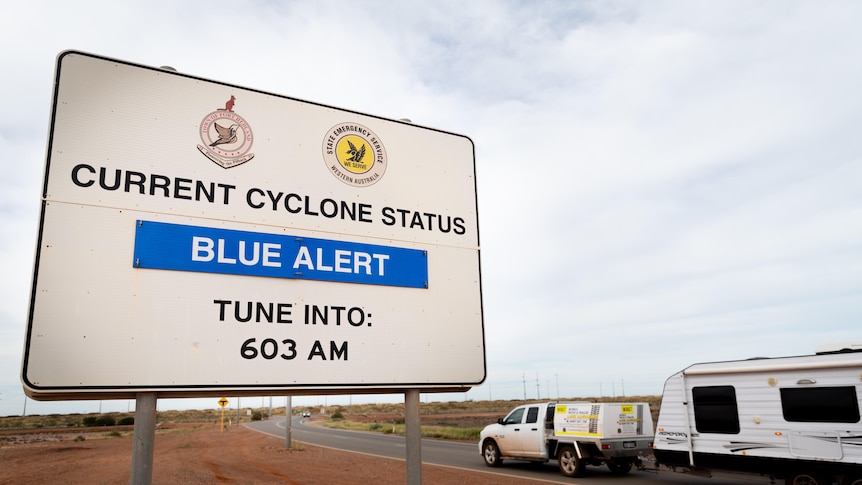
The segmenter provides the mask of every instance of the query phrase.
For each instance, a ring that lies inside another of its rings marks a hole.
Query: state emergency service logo
[[[372,185],[380,180],[386,171],[387,159],[385,148],[379,137],[368,128],[357,123],[339,123],[327,131],[323,143],[323,158],[328,170],[337,178],[346,184],[356,187],[364,187]]]
[[[253,135],[248,122],[232,110],[236,99],[232,94],[224,107],[206,115],[200,125],[199,133],[203,144],[197,146],[198,150],[208,158],[225,169],[235,167],[251,160],[254,156],[250,151],[253,140]]]

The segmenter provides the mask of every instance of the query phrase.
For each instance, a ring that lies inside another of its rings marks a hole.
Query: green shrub
[[[261,421],[262,419],[262,415],[260,412],[254,411],[251,417],[252,421]]]
[[[117,423],[120,425],[126,426],[127,425],[134,425],[134,417],[130,416],[128,416],[123,418]]]
[[[84,426],[96,426],[97,417],[93,416],[87,416],[83,418],[82,422]]]
[[[114,418],[110,416],[99,416],[96,420],[96,426],[115,426],[116,422]]]
[[[335,420],[339,420],[345,418],[340,410],[336,410],[331,416],[331,419]]]

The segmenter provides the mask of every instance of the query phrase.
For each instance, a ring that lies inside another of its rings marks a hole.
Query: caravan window
[[[819,422],[856,423],[860,421],[860,414],[855,387],[851,386],[845,387],[790,388],[781,388],[780,390],[784,420],[792,422]]]
[[[738,434],[740,429],[735,391],[734,386],[707,386],[692,388],[693,403],[695,419],[695,425],[698,432],[705,433]]]

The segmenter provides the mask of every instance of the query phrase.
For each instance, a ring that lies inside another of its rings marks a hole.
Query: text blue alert
[[[212,228],[138,220],[136,227],[133,266],[139,268],[313,280],[417,288],[428,288],[427,252],[421,250],[312,238]]]

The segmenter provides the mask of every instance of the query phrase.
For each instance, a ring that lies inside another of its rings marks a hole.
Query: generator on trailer
[[[479,450],[486,464],[493,467],[501,465],[504,459],[512,459],[536,462],[544,462],[554,459],[558,460],[560,471],[567,476],[579,476],[583,474],[586,465],[599,465],[606,464],[614,474],[627,474],[632,467],[641,465],[641,454],[650,454],[653,437],[653,424],[648,403],[597,403],[583,402],[561,403],[550,402],[524,405],[517,407],[497,423],[485,427],[480,435]]]
[[[666,380],[657,425],[653,453],[660,468],[708,475],[714,470],[755,473],[785,480],[787,485],[862,485],[862,427],[859,398],[862,387],[862,352],[855,345],[819,350],[815,355],[694,364]]]

